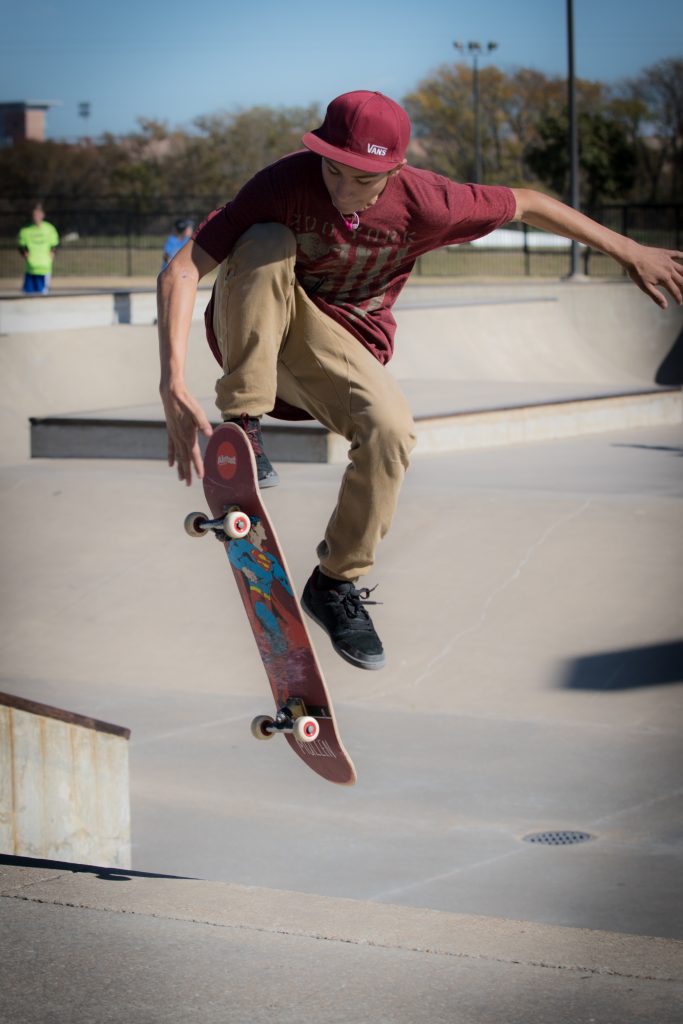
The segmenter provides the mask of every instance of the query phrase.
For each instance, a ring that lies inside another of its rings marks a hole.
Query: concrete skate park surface
[[[130,728],[134,872],[77,870],[63,864],[4,860],[1,877],[4,982],[0,984],[0,1017],[13,1021],[275,1021],[388,1022],[669,1024],[681,1020],[681,767],[683,427],[663,424],[551,441],[416,456],[370,584],[380,583],[373,615],[390,660],[383,672],[361,673],[337,658],[317,626],[311,630],[360,781],[348,791],[323,783],[277,741],[257,745],[247,728],[254,714],[269,710],[265,678],[218,545],[191,543],[181,529],[185,513],[205,506],[200,488],[182,488],[161,461],[28,459],[28,416],[78,409],[144,404],[157,381],[146,328],[120,325],[101,332],[54,332],[22,350],[17,337],[1,338],[7,396],[2,455],[3,690]],[[329,464],[279,463],[282,484],[265,495],[299,590],[313,566],[315,546],[334,503],[341,467]],[[621,384],[650,385],[675,348],[681,321],[652,309],[657,324],[669,324],[669,342],[652,351],[652,331],[624,338]],[[524,838],[545,831],[581,831],[592,837],[577,845],[535,845]],[[194,391],[206,394],[216,368],[200,354],[191,368]],[[415,336],[430,337],[432,310],[415,311]]]

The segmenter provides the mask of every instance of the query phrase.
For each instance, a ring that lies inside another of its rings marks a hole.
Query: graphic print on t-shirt
[[[366,318],[368,314],[383,307],[385,303],[387,290],[402,264],[410,260],[409,247],[399,245],[400,237],[396,232],[386,235],[386,244],[370,246],[363,244],[363,235],[359,232],[353,242],[333,241],[326,246],[325,236],[316,232],[298,233],[295,224],[289,224],[297,239],[297,277],[307,294],[315,298],[320,298],[337,307],[343,308],[348,315],[360,320]]]

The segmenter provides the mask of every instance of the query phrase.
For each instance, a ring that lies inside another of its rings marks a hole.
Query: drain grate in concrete
[[[547,831],[526,835],[522,840],[527,843],[557,846],[571,845],[585,842],[594,838],[591,834],[585,832],[579,831],[557,830],[559,831]]]

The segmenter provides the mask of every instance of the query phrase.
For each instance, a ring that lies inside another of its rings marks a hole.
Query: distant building
[[[0,146],[9,146],[26,140],[45,141],[45,119],[47,110],[58,105],[56,101],[17,101],[0,103]]]

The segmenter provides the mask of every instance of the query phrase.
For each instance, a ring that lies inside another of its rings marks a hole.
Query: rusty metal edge
[[[130,729],[101,721],[93,718],[50,706],[2,692],[0,692],[0,705],[58,720],[69,724],[73,724],[99,732],[115,735],[130,740]]]

